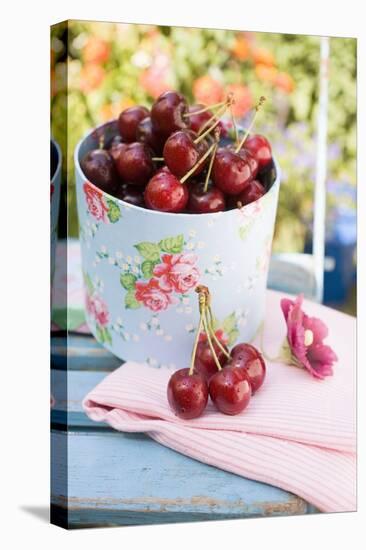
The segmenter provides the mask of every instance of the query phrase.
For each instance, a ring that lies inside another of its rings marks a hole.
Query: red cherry
[[[230,366],[234,368],[242,369],[245,373],[250,383],[252,390],[253,395],[260,387],[263,383],[265,376],[266,372],[266,368],[265,363],[262,356],[260,356],[247,360],[236,358],[231,359],[226,366]]]
[[[166,164],[171,172],[179,178],[183,177],[198,161],[207,151],[207,143],[203,140],[196,145],[193,140],[197,137],[195,133],[189,130],[182,130],[173,133],[167,140],[164,147],[163,154]],[[206,161],[202,162],[193,173],[192,176],[199,174],[203,170],[208,159]]]
[[[229,195],[237,195],[244,190],[252,178],[251,169],[248,160],[243,159],[237,154],[227,149],[219,149],[214,160],[212,172],[212,179],[214,183],[220,190]]]
[[[242,147],[237,153],[243,160],[247,161],[249,165],[251,170],[252,178],[254,178],[257,176],[259,167],[258,164],[257,160],[246,150]],[[226,149],[234,153],[236,148],[233,144],[231,144],[227,146],[226,145]]]
[[[252,390],[244,369],[233,367],[229,365],[224,367],[221,371],[216,372],[211,378],[209,384],[209,393],[211,398],[217,409],[225,414],[232,415],[236,415],[246,408],[250,400]]]
[[[238,153],[240,157],[248,162],[251,170],[252,176],[254,178],[257,176],[259,168],[258,162],[254,156],[248,151],[244,148],[241,148]]]
[[[258,163],[259,169],[260,170],[266,167],[272,160],[272,152],[270,144],[267,139],[263,136],[259,135],[253,135],[247,138],[243,146],[244,150],[247,150],[255,159]]]
[[[207,191],[204,191],[204,183],[198,182],[193,182],[189,187],[189,195],[188,210],[193,213],[198,213],[200,214],[217,212],[225,210],[225,196],[220,190],[212,185],[209,185]]]
[[[259,357],[250,361],[246,363],[245,370],[247,376],[251,385],[253,394],[258,391],[258,390],[262,385],[264,381],[266,373],[266,366],[263,357],[260,355]]]
[[[211,351],[208,341],[206,340],[198,343],[196,352],[195,363],[195,372],[199,372],[204,375],[208,381],[212,375],[216,373],[218,369]],[[227,359],[226,355],[222,352],[217,344],[213,342],[213,346],[220,364],[222,366],[226,363]],[[228,351],[226,345],[222,344],[224,348]]]
[[[265,362],[260,352],[255,347],[248,344],[239,344],[233,348],[231,352],[232,358],[228,363],[233,367],[244,369],[251,385],[253,394],[260,388],[263,383],[266,373],[266,367]]]
[[[188,191],[186,185],[181,183],[166,167],[166,169],[160,170],[149,182],[145,190],[144,196],[147,207],[151,209],[166,212],[182,212],[186,207],[188,200]]]
[[[97,186],[105,192],[113,194],[117,183],[117,176],[113,160],[109,153],[103,149],[96,149],[88,152],[83,158],[80,163],[82,169],[87,179],[92,183]]]
[[[188,127],[189,119],[185,119],[183,116],[188,110],[188,106],[184,97],[176,91],[167,91],[159,96],[153,105],[151,112],[151,118],[154,131],[166,138],[174,132]]]
[[[208,399],[208,389],[206,380],[201,374],[195,373],[189,374],[189,368],[177,370],[170,378],[167,389],[167,396],[169,404],[171,408],[179,418],[186,419],[192,419],[200,416],[206,407]]]
[[[140,121],[137,127],[136,134],[137,141],[144,143],[152,149],[157,155],[161,155],[164,147],[165,140],[154,131],[152,125],[151,117],[147,117]]]
[[[244,205],[251,203],[257,200],[262,197],[265,193],[265,189],[261,183],[257,180],[252,180],[248,185],[238,196],[238,200]]]
[[[236,196],[231,196],[228,201],[229,208],[236,208],[240,206],[240,204],[243,206],[251,203],[257,200],[262,197],[266,193],[265,189],[261,183],[257,180],[252,180],[240,194]]]
[[[243,360],[244,361],[248,361],[252,359],[257,358],[260,354],[260,353],[255,347],[250,344],[246,343],[239,343],[233,347],[230,353],[231,357],[237,359]]]
[[[118,126],[120,134],[126,142],[135,142],[137,139],[136,131],[139,123],[150,114],[148,109],[143,106],[135,106],[126,109],[119,114],[118,122]]]
[[[122,181],[131,184],[144,185],[154,173],[154,164],[152,160],[151,151],[147,146],[142,143],[137,142],[128,144],[123,149],[123,144],[120,145],[121,151],[116,160],[117,169]]]
[[[114,195],[115,197],[128,203],[136,206],[145,207],[144,196],[143,191],[135,186],[131,185],[123,184]]]

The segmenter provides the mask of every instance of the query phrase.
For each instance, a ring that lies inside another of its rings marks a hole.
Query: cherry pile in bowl
[[[203,285],[199,285],[195,289],[199,296],[199,305],[200,319],[192,351],[190,368],[184,368],[177,371],[170,377],[167,388],[167,398],[170,406],[177,416],[183,419],[192,419],[201,415],[206,407],[209,395],[217,410],[228,415],[235,415],[243,411],[248,405],[252,395],[259,390],[264,381],[266,373],[266,365],[260,352],[252,345],[245,343],[237,344],[230,352],[224,342],[222,330],[220,335],[215,332],[213,325],[213,316],[210,303],[211,299],[209,289]]]
[[[159,96],[150,110],[143,106],[134,106],[123,111],[117,120],[119,133],[106,143],[101,139],[99,148],[89,151],[81,160],[81,167],[86,178],[97,187],[115,197],[136,206],[163,212],[204,214],[228,210],[245,205],[258,199],[268,191],[275,178],[275,173],[270,142],[263,136],[250,133],[252,123],[241,138],[237,132],[234,116],[232,119],[235,131],[235,138],[230,140],[226,126],[221,119],[231,107],[235,99],[231,94],[225,101],[210,107],[199,105],[189,106],[183,95],[175,91],[168,91]]]

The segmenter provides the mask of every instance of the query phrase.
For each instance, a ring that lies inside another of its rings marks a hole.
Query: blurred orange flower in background
[[[243,34],[240,34],[236,36],[233,46],[231,50],[233,54],[238,60],[243,61],[247,60],[250,56],[251,48],[251,46],[248,40]]]
[[[258,65],[258,64],[265,65],[269,67],[271,67],[275,65],[275,60],[274,56],[271,51],[265,48],[254,47],[252,50],[252,57],[255,64]]]
[[[124,110],[136,104],[130,97],[126,97],[117,102],[104,104],[101,108],[99,114],[101,121],[104,122],[118,118],[119,114]]]
[[[276,75],[274,82],[275,86],[286,93],[290,93],[294,90],[295,86],[295,83],[293,79],[289,74],[284,72],[281,72]]]
[[[221,83],[216,80],[208,75],[200,77],[193,82],[193,94],[197,102],[207,105],[213,104],[219,102],[223,99],[224,95],[224,88]]]
[[[255,68],[255,73],[258,78],[263,81],[273,83],[276,77],[277,73],[277,69],[274,67],[270,67],[266,65],[262,64],[258,64]]]
[[[87,93],[99,87],[103,80],[105,76],[105,70],[100,65],[93,63],[88,63],[80,70],[80,90]]]
[[[277,69],[274,67],[267,67],[267,65],[264,65],[260,64],[256,66],[255,71],[256,76],[261,80],[265,82],[269,82],[273,83],[276,77],[277,73]]]
[[[111,50],[110,44],[104,40],[95,36],[90,36],[87,41],[82,50],[82,54],[83,58],[86,63],[92,63],[101,64],[106,62],[109,58]]]
[[[227,93],[233,93],[235,101],[232,107],[233,114],[238,117],[242,117],[252,108],[253,104],[253,100],[252,95],[248,87],[241,84],[232,84],[228,85],[226,89]]]

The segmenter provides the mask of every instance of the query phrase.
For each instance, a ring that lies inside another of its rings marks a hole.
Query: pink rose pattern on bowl
[[[90,182],[84,182],[83,188],[87,204],[89,214],[98,222],[102,221],[104,223],[115,223],[119,220],[121,213],[117,202],[111,198],[106,199],[102,191],[89,183]]]
[[[89,299],[87,321],[91,330],[98,340],[120,358],[127,360],[145,361],[152,366],[179,368],[186,366],[198,321],[196,285],[200,283],[209,286],[214,298],[214,308],[218,318],[215,329],[223,331],[232,344],[236,339],[251,340],[263,319],[269,256],[274,228],[279,188],[279,169],[277,165],[277,179],[267,194],[257,201],[241,209],[204,215],[170,214],[156,212],[130,205],[103,192],[86,180],[80,168],[79,159],[91,148],[98,145],[98,129],[83,139],[75,152],[77,195],[82,263],[85,285]],[[108,140],[115,135],[114,123],[109,123],[100,129]]]
[[[154,267],[153,274],[159,278],[159,285],[164,291],[169,292],[174,291],[180,293],[184,293],[197,286],[200,276],[199,270],[194,266],[197,261],[197,254],[184,254],[168,255],[166,254],[162,256],[162,263],[161,263]]]
[[[109,320],[109,316],[107,304],[103,301],[101,297],[97,295],[90,295],[86,294],[86,309],[88,314],[93,317],[100,326],[104,327],[108,324]]]
[[[110,316],[107,303],[103,300],[91,278],[88,274],[84,274],[85,294],[85,311],[90,323],[91,323],[99,341],[103,343],[113,343],[109,326]]]
[[[196,265],[198,257],[195,253],[183,253],[184,235],[164,239],[157,243],[149,242],[144,242],[134,245],[142,257],[142,261],[138,269],[129,267],[120,273],[120,283],[127,292],[125,299],[125,307],[129,309],[137,309],[143,306],[155,312],[165,310],[171,305],[177,304],[179,300],[174,294],[184,295],[196,287],[200,279],[200,273]],[[165,253],[168,249],[177,252],[172,254]]]
[[[108,222],[107,216],[108,208],[104,201],[103,193],[99,189],[92,187],[86,182],[85,182],[83,187],[88,207],[88,210],[93,217],[98,221]]]
[[[135,289],[135,297],[138,303],[140,303],[152,311],[156,312],[164,310],[171,304],[177,303],[177,299],[172,296],[171,292],[167,292],[161,288],[157,279],[152,278],[146,283],[140,281],[136,283]]]

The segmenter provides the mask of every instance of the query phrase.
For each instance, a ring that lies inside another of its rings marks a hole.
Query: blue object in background
[[[351,287],[356,281],[356,253],[357,237],[356,188],[346,183],[328,182],[327,189],[331,205],[328,210],[326,232],[324,279],[324,295],[323,302],[327,304],[344,302]],[[312,253],[312,236],[310,231],[303,251],[307,253]]]

